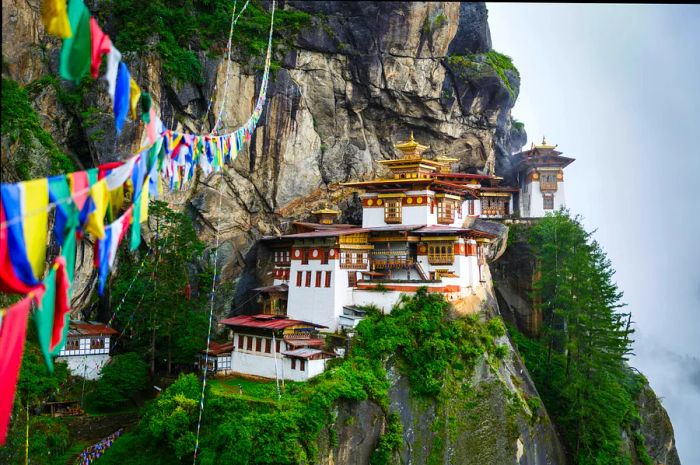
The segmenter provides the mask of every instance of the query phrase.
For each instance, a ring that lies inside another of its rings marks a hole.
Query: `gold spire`
[[[420,159],[422,153],[430,147],[422,145],[415,141],[413,131],[411,131],[409,140],[405,142],[397,144],[394,147],[402,152],[404,159]]]
[[[542,141],[541,145],[535,145],[534,148],[548,150],[556,148],[559,145],[552,145],[547,143],[545,136],[544,135]]]
[[[312,214],[318,215],[318,220],[320,224],[333,224],[334,219],[342,212],[329,208],[327,201],[323,208],[313,211]]]

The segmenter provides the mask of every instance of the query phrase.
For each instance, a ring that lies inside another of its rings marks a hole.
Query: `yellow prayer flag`
[[[150,175],[146,177],[144,183],[144,187],[141,192],[140,199],[140,205],[137,207],[140,207],[140,223],[145,223],[148,219],[149,195],[150,195],[148,187],[150,178]]]
[[[103,239],[105,235],[104,226],[104,219],[109,201],[109,194],[106,181],[103,179],[93,185],[90,189],[90,196],[94,202],[95,210],[89,215],[87,224],[85,229],[94,236],[99,239]]]
[[[41,11],[42,21],[48,33],[64,39],[72,37],[72,32],[69,21],[67,11],[67,4],[66,0],[42,0]]]
[[[120,212],[124,202],[124,186],[123,184],[111,191],[109,191],[110,197],[110,211],[112,221],[116,220]]]
[[[140,88],[138,86],[135,80],[132,77],[130,80],[130,109],[132,120],[136,120],[137,116],[136,111],[141,94]]]
[[[42,279],[45,265],[48,229],[48,204],[49,200],[48,189],[48,178],[43,178],[20,183],[21,195],[21,209],[23,217],[23,233],[28,260],[37,279]]]

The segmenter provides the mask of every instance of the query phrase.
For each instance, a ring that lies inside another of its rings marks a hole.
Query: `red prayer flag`
[[[112,45],[109,36],[103,33],[96,20],[92,16],[90,19],[91,47],[91,67],[90,67],[93,78],[97,79],[98,77],[102,56],[109,53]]]
[[[39,288],[25,298],[8,309],[2,321],[2,327],[0,327],[0,378],[3,382],[0,382],[0,446],[5,444],[15,393],[17,380],[21,365],[27,326],[27,322],[32,300],[40,298],[44,288]]]
[[[55,279],[55,296],[54,317],[51,341],[48,349],[53,353],[63,340],[66,333],[67,324],[66,317],[70,312],[70,303],[68,291],[70,286],[67,273],[65,257],[59,255],[54,262],[57,265]]]

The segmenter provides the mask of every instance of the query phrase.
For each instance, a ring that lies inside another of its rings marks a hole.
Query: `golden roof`
[[[549,145],[546,140],[544,136],[543,135],[542,143],[539,145],[535,145],[534,148],[539,149],[543,149],[548,150],[556,148],[559,145]]]
[[[328,205],[323,208],[318,210],[312,211],[312,214],[318,214],[316,215],[325,214],[333,214],[337,215],[341,213],[339,212],[341,211],[328,208]]]
[[[404,158],[411,159],[419,159],[422,153],[430,147],[422,145],[415,141],[413,131],[411,131],[409,140],[405,142],[397,144],[394,147],[399,150],[403,153]]]

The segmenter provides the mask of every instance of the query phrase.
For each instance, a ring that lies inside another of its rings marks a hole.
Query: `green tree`
[[[164,202],[153,201],[149,210],[149,225],[154,234],[147,251],[143,251],[137,256],[122,252],[113,288],[116,303],[124,299],[117,314],[117,321],[124,329],[129,338],[122,338],[115,345],[125,347],[132,351],[148,355],[151,374],[156,371],[157,365],[164,360],[167,372],[171,374],[173,363],[191,366],[194,361],[197,350],[203,348],[208,325],[208,292],[197,292],[198,288],[206,291],[211,286],[211,275],[207,269],[199,271],[192,264],[201,260],[205,245],[198,239],[191,221],[186,214],[173,211]]]
[[[94,389],[88,397],[89,403],[102,410],[108,410],[122,407],[130,401],[134,402],[137,394],[145,389],[148,379],[148,366],[143,362],[138,354],[132,352],[114,356],[110,362],[102,368],[100,377]]]
[[[580,217],[571,217],[568,211],[562,210],[546,217],[531,228],[529,238],[537,262],[538,278],[533,287],[533,300],[540,306],[543,316],[543,328],[538,345],[522,344],[525,356],[548,407],[562,427],[569,451],[576,464],[623,464],[627,460],[621,450],[621,428],[632,419],[634,406],[626,381],[629,377],[629,370],[625,363],[631,344],[630,314],[620,313],[622,295],[613,280],[614,270],[600,246],[582,226]]]

